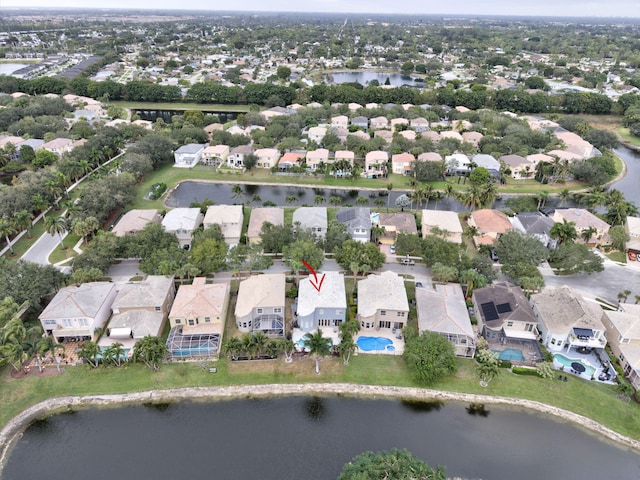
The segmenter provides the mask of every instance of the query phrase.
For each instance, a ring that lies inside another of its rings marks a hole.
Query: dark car
[[[491,250],[490,253],[490,258],[495,262],[497,262],[499,259],[497,253],[493,250]]]

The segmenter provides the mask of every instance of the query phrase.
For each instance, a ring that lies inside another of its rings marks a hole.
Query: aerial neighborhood
[[[592,46],[571,54],[558,53],[553,42],[569,45],[578,27],[530,26],[532,39],[514,41],[496,27],[494,40],[467,50],[468,30],[455,22],[442,29],[427,21],[405,26],[413,41],[397,39],[396,25],[374,20],[349,25],[354,41],[326,40],[331,25],[320,22],[302,33],[282,19],[288,41],[276,41],[257,24],[245,30],[225,16],[217,23],[194,14],[169,28],[165,21],[87,23],[77,27],[100,54],[53,52],[19,30],[0,33],[1,56],[26,65],[0,78],[0,299],[0,359],[14,378],[66,374],[85,368],[97,377],[107,369],[169,370],[186,383],[210,383],[343,381],[381,382],[479,392],[510,396],[509,381],[536,401],[542,391],[561,398],[573,383],[623,401],[640,400],[640,221],[636,189],[621,186],[635,173],[630,149],[640,149],[640,65],[613,33],[605,57]],[[99,39],[117,29],[123,41],[115,47]],[[81,41],[74,37],[67,42],[80,51]],[[357,76],[372,74],[364,85]]]

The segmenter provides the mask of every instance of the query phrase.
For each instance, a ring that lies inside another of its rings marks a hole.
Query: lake
[[[273,399],[239,400],[208,403],[178,403],[161,407],[143,406],[106,409],[88,409],[50,417],[31,426],[25,433],[10,456],[4,474],[5,479],[74,479],[111,480],[115,478],[164,479],[293,479],[318,480],[335,479],[345,463],[361,452],[405,448],[431,465],[445,465],[448,476],[502,480],[578,479],[582,480],[637,479],[640,475],[640,455],[605,442],[571,425],[520,409],[492,406],[476,409],[464,404],[406,403],[400,401],[329,397],[289,397]]]
[[[10,75],[14,72],[18,70],[31,64],[9,63],[0,63],[0,75]]]
[[[329,85],[334,84],[357,82],[366,87],[372,80],[377,80],[383,86],[388,78],[390,85],[397,86],[401,86],[405,85],[412,86],[424,86],[424,82],[420,81],[416,82],[416,77],[394,73],[366,72],[338,72],[334,73],[328,73],[323,76],[323,81]]]

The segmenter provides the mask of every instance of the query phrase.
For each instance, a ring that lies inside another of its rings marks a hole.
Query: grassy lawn
[[[627,259],[627,258],[624,252],[617,251],[613,251],[607,254],[606,254],[609,259],[613,261],[622,263],[626,263]]]
[[[224,112],[248,112],[250,109],[249,105],[235,105],[213,104],[182,103],[178,102],[172,103],[150,102],[139,102],[117,101],[112,101],[111,104],[126,108],[144,110],[199,110],[205,112],[217,111]]]
[[[15,256],[10,256],[8,251],[3,255],[7,258],[17,260],[32,246],[45,231],[45,226],[42,220],[35,224],[32,228],[31,232],[31,236],[23,235],[21,239],[16,242],[13,246],[13,249],[15,253]],[[50,214],[56,215],[56,213],[52,212]]]
[[[49,257],[49,262],[53,264],[72,258],[77,256],[77,252],[73,250],[73,246],[79,241],[81,237],[73,233],[69,233],[64,239],[63,244],[59,244]]]
[[[338,358],[324,359],[321,363],[321,376],[314,375],[314,362],[310,358],[286,364],[282,359],[256,362],[229,362],[225,359],[217,361],[217,374],[211,374],[196,363],[174,363],[162,366],[160,371],[153,373],[142,365],[134,364],[118,368],[68,367],[62,375],[47,377],[32,376],[18,380],[11,379],[6,367],[0,387],[0,402],[4,406],[0,411],[0,424],[4,425],[11,418],[28,406],[50,397],[58,396],[121,393],[154,389],[203,386],[278,383],[346,382],[371,385],[418,386],[405,366],[401,357],[360,354],[352,358],[347,367]],[[571,377],[567,383],[528,376],[518,376],[505,370],[486,388],[480,387],[473,361],[458,359],[459,370],[456,375],[437,382],[432,388],[456,392],[482,394],[535,400],[585,415],[621,433],[634,438],[640,438],[640,425],[637,421],[640,410],[639,405],[618,401],[612,387]]]
[[[635,146],[640,147],[640,138],[637,137],[631,134],[628,128],[620,127],[615,132],[621,137],[624,142],[627,142]]]

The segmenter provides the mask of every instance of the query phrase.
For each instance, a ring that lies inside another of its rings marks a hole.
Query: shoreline
[[[24,432],[34,421],[59,413],[85,407],[118,407],[154,403],[171,403],[179,401],[192,400],[218,401],[245,398],[321,395],[399,399],[430,401],[476,403],[524,408],[541,414],[552,415],[555,419],[568,422],[591,433],[613,442],[618,446],[640,452],[640,441],[620,434],[589,418],[563,409],[532,400],[474,394],[458,393],[411,387],[405,387],[362,385],[345,383],[317,384],[275,384],[208,387],[191,387],[118,394],[56,397],[48,399],[31,406],[10,420],[0,432],[0,475],[13,448]]]

